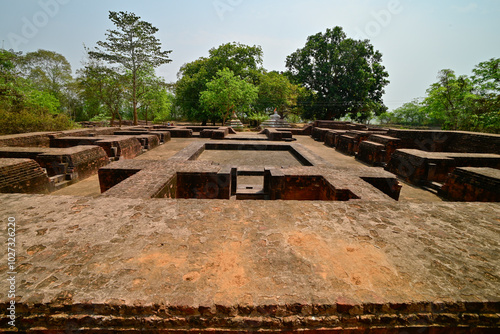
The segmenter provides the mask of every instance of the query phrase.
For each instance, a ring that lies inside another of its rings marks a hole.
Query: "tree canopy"
[[[215,78],[206,84],[206,90],[201,93],[200,100],[202,106],[207,110],[213,111],[219,117],[222,119],[222,123],[224,124],[234,111],[250,111],[250,105],[257,99],[258,93],[258,89],[252,84],[234,75],[232,71],[226,68],[224,70],[218,71]]]
[[[154,68],[172,61],[168,57],[172,51],[162,51],[160,41],[153,35],[159,30],[150,23],[140,20],[140,17],[135,14],[121,11],[117,12],[110,11],[109,18],[119,30],[108,30],[106,36],[106,41],[102,41],[96,42],[101,49],[97,48],[96,51],[90,51],[89,54],[92,58],[101,59],[113,64],[121,64],[123,67],[131,72],[131,80],[132,92],[131,97],[133,108],[134,125],[138,123],[137,108],[138,72],[144,68],[149,66]]]
[[[477,65],[472,71],[473,76],[457,75],[452,69],[444,69],[439,71],[436,82],[427,89],[427,95],[422,101],[416,100],[406,104],[390,113],[381,114],[381,122],[414,126],[438,126],[444,129],[500,133],[500,58],[494,58]]]
[[[28,67],[26,59],[22,54],[0,49],[0,134],[6,134],[36,131],[47,131],[62,130],[70,128],[74,125],[65,114],[61,113],[61,104],[59,98],[54,95],[49,86],[45,86],[39,82],[34,82],[29,73],[36,72],[37,74],[36,78],[45,77],[45,73],[40,69]]]
[[[154,72],[158,66],[171,62],[169,56],[172,51],[163,51],[159,40],[154,36],[159,30],[133,13],[111,11],[108,16],[116,27],[106,32],[104,41],[98,41],[95,49],[84,48],[89,57],[73,78],[70,64],[63,55],[45,49],[27,53],[0,50],[0,131],[7,133],[48,129],[62,129],[73,126],[72,121],[99,120],[133,119],[135,125],[140,120],[163,122],[173,118],[205,123],[226,121],[233,111],[244,121],[257,125],[275,110],[282,116],[296,122],[313,119],[338,119],[346,117],[363,123],[377,114],[381,123],[392,123],[415,127],[440,127],[444,129],[479,131],[500,133],[500,58],[493,58],[479,63],[472,71],[472,75],[458,75],[451,69],[443,69],[438,74],[437,81],[428,88],[425,97],[416,99],[389,113],[382,101],[388,74],[382,63],[382,55],[366,40],[349,39],[340,26],[308,37],[304,47],[298,49],[286,58],[287,72],[268,71],[263,66],[263,51],[259,45],[250,46],[235,42],[222,44],[207,51],[209,55],[183,65],[178,72],[178,81],[168,84]]]
[[[297,89],[289,80],[285,75],[272,71],[274,72],[267,72],[262,74],[259,79],[260,82],[258,88],[258,98],[255,104],[256,110],[267,111],[273,111],[275,108],[282,117],[290,108],[295,101],[293,101],[293,92]]]
[[[260,46],[248,46],[238,43],[228,43],[209,50],[209,57],[203,57],[182,66],[178,74],[179,79],[175,86],[176,104],[184,110],[185,114],[189,119],[201,121],[205,123],[209,120],[217,121],[212,117],[216,115],[202,106],[200,101],[201,93],[206,90],[206,85],[216,77],[218,72],[227,68],[237,77],[253,84],[258,83],[259,77],[262,72],[262,50]]]
[[[308,37],[305,46],[288,56],[286,60],[286,65],[293,80],[308,89],[310,94],[303,101],[308,116],[323,119],[339,118],[348,114],[353,118],[359,120],[366,119],[371,112],[378,114],[386,110],[382,100],[385,86],[390,82],[387,80],[388,74],[382,64],[382,54],[375,50],[368,40],[354,40],[346,36],[341,27],[336,27],[332,29],[327,29],[325,33],[320,33]]]

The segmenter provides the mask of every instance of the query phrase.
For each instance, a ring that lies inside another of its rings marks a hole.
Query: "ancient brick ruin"
[[[3,220],[14,216],[17,223],[17,330],[28,332],[223,332],[346,332],[351,333],[496,332],[500,326],[500,242],[500,136],[475,133],[381,129],[346,122],[320,121],[303,128],[269,128],[258,134],[236,133],[231,127],[171,126],[130,126],[119,128],[91,128],[59,132],[26,134],[0,137],[0,212]],[[49,195],[65,186],[76,187],[79,181],[97,174],[101,194],[95,197]],[[400,198],[405,187],[423,188],[444,198],[444,202],[418,202]],[[181,147],[167,158],[145,159],[147,155],[172,146]],[[0,330],[9,330],[7,314],[1,313]],[[0,307],[6,309],[10,301],[2,294]],[[7,272],[7,258],[3,255],[0,270]],[[8,281],[0,281],[0,291],[8,291]],[[8,242],[3,233],[0,242]]]
[[[169,160],[156,162],[132,161],[125,161],[107,166],[99,170],[100,183],[103,196],[134,198],[167,198],[228,199],[232,197],[249,199],[251,194],[238,192],[237,176],[250,175],[263,177],[262,187],[253,192],[256,199],[345,201],[353,199],[387,200],[386,195],[394,199],[399,197],[400,187],[396,178],[387,172],[365,168],[354,170],[346,170],[338,169],[307,150],[299,144],[277,144],[254,142],[239,142],[213,142],[192,144]],[[305,168],[296,167],[284,168],[277,166],[266,166],[254,167],[231,165],[216,166],[210,162],[200,162],[195,159],[208,149],[229,151],[233,150],[256,151],[265,154],[269,152],[280,151],[290,152]]]
[[[404,180],[416,185],[426,187],[451,200],[459,200],[457,196],[448,196],[449,192],[442,190],[443,186],[452,175],[453,171],[459,167],[471,167],[500,169],[500,135],[485,134],[455,131],[431,131],[370,128],[352,124],[339,122],[318,121],[312,135],[315,140],[324,141],[327,146],[334,147],[337,151],[354,156],[359,160],[371,166],[380,166]],[[500,190],[492,190],[495,195],[475,197],[467,194],[467,201],[483,201],[500,202]],[[481,188],[480,181],[473,183]],[[492,188],[485,184],[484,187]]]

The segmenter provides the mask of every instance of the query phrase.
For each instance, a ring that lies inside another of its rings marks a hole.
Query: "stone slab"
[[[500,265],[497,258],[500,248],[500,205],[479,203],[406,204],[394,202],[307,202],[259,201],[149,200],[107,198],[94,199],[59,196],[0,194],[0,217],[16,217],[17,263],[17,323],[21,331],[90,330],[127,331],[150,330],[287,330],[364,330],[375,327],[381,330],[434,329],[497,329],[499,325],[500,301]],[[7,254],[0,254],[0,271],[6,272]],[[7,329],[7,318],[4,312],[0,315],[0,329]],[[5,309],[9,301],[4,293],[0,297],[0,308]],[[0,291],[8,291],[8,281],[1,279]],[[6,235],[1,233],[0,242],[6,244]]]
[[[265,176],[265,186],[271,200],[360,200],[365,201],[398,199],[401,187],[393,175],[381,169],[360,167],[356,168],[340,168],[332,165],[300,144],[286,144],[267,142],[210,141],[193,143],[166,161],[122,161],[113,163],[99,170],[99,178],[103,195],[124,198],[148,198],[163,197],[176,198],[229,199],[231,195],[228,189],[234,189],[236,183],[235,176],[239,167],[245,168],[251,162],[234,160],[230,157],[241,156],[248,158],[253,154],[258,153],[254,166],[264,167],[273,174],[272,170],[280,169],[281,177]],[[203,159],[204,154],[210,158],[210,150],[223,150],[218,154],[229,159],[213,161]],[[265,159],[267,154],[285,154],[288,161],[293,160],[293,164],[287,163],[278,158]]]
[[[500,202],[500,170],[491,168],[458,167],[453,171],[441,189],[440,193],[449,200],[475,202],[475,201],[492,202]]]
[[[413,183],[430,182],[444,182],[450,173],[457,167],[485,167],[500,168],[500,155],[488,153],[467,153],[445,152],[430,152],[414,149],[398,149],[392,156],[387,166],[387,170]]]
[[[149,148],[149,142],[153,142],[152,146],[154,147],[158,146],[158,138],[153,135],[145,136],[147,135],[131,136],[114,136],[78,137],[67,137],[51,138],[51,147],[58,148],[64,148],[88,145],[96,145],[102,147],[110,158],[123,159],[132,159],[142,153],[141,143],[139,142],[140,138],[145,140],[145,146]]]
[[[449,152],[472,153],[500,153],[500,135],[496,134],[478,133],[462,131],[425,130],[391,129],[387,132],[389,136],[401,139],[401,148],[407,148],[416,149],[433,152]]]

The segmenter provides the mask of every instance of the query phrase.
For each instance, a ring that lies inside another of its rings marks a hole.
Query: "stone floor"
[[[63,191],[47,195],[0,194],[0,216],[6,227],[8,217],[16,218],[16,328],[22,331],[58,332],[99,331],[154,332],[171,330],[191,332],[237,331],[334,331],[393,333],[403,330],[411,333],[432,332],[496,332],[500,326],[500,203],[445,203],[427,192],[404,185],[401,201],[329,202],[132,199],[92,197],[98,195],[98,183],[90,179],[63,190],[72,195],[61,196]],[[330,162],[347,166],[360,166],[358,162],[306,137],[299,137],[298,142]],[[175,139],[137,159],[166,159],[197,139]],[[10,303],[3,291],[9,291],[9,282],[3,278],[0,282],[0,307],[5,310]],[[9,319],[3,311],[0,316],[0,330],[14,330],[6,324]],[[8,273],[6,252],[0,254],[0,272]],[[7,234],[1,233],[0,244],[7,245]]]

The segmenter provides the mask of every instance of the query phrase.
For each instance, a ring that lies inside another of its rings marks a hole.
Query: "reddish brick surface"
[[[500,155],[496,154],[474,153],[429,152],[412,149],[398,149],[392,156],[390,161],[386,169],[410,182],[418,184],[422,182],[445,182],[449,174],[457,167],[483,167],[500,168]]]
[[[390,129],[387,134],[389,136],[401,139],[401,148],[417,149],[432,152],[447,152],[470,153],[496,153],[500,152],[500,135],[496,134],[477,133],[461,131],[419,130],[412,130]]]
[[[460,168],[456,168],[447,179],[440,192],[443,196],[450,200],[456,201],[481,202],[500,202],[500,170],[491,168],[483,168],[464,167]]]
[[[39,164],[30,159],[10,159],[0,158],[0,193],[48,193],[51,188],[50,182],[48,176],[43,171]]]
[[[34,159],[41,167],[46,169],[49,176],[68,173],[72,174],[74,178],[82,179],[97,173],[99,168],[109,163],[109,159],[104,149],[98,146],[78,146],[67,148],[42,148],[20,147],[0,147],[0,158],[27,158]]]
[[[94,332],[183,331],[239,332],[246,331],[299,331],[396,332],[472,332],[497,331],[500,324],[499,286],[495,274],[498,270],[498,221],[500,205],[490,203],[400,203],[393,201],[371,201],[325,202],[138,199],[109,197],[94,198],[8,194],[0,194],[0,213],[5,217],[15,216],[19,225],[16,319],[17,331],[38,332],[90,331]],[[0,330],[11,329],[4,311],[0,316]],[[9,300],[5,294],[0,296],[0,307],[6,310]],[[0,280],[0,290],[9,291],[9,282]],[[7,253],[1,252],[0,261],[7,264]]]

